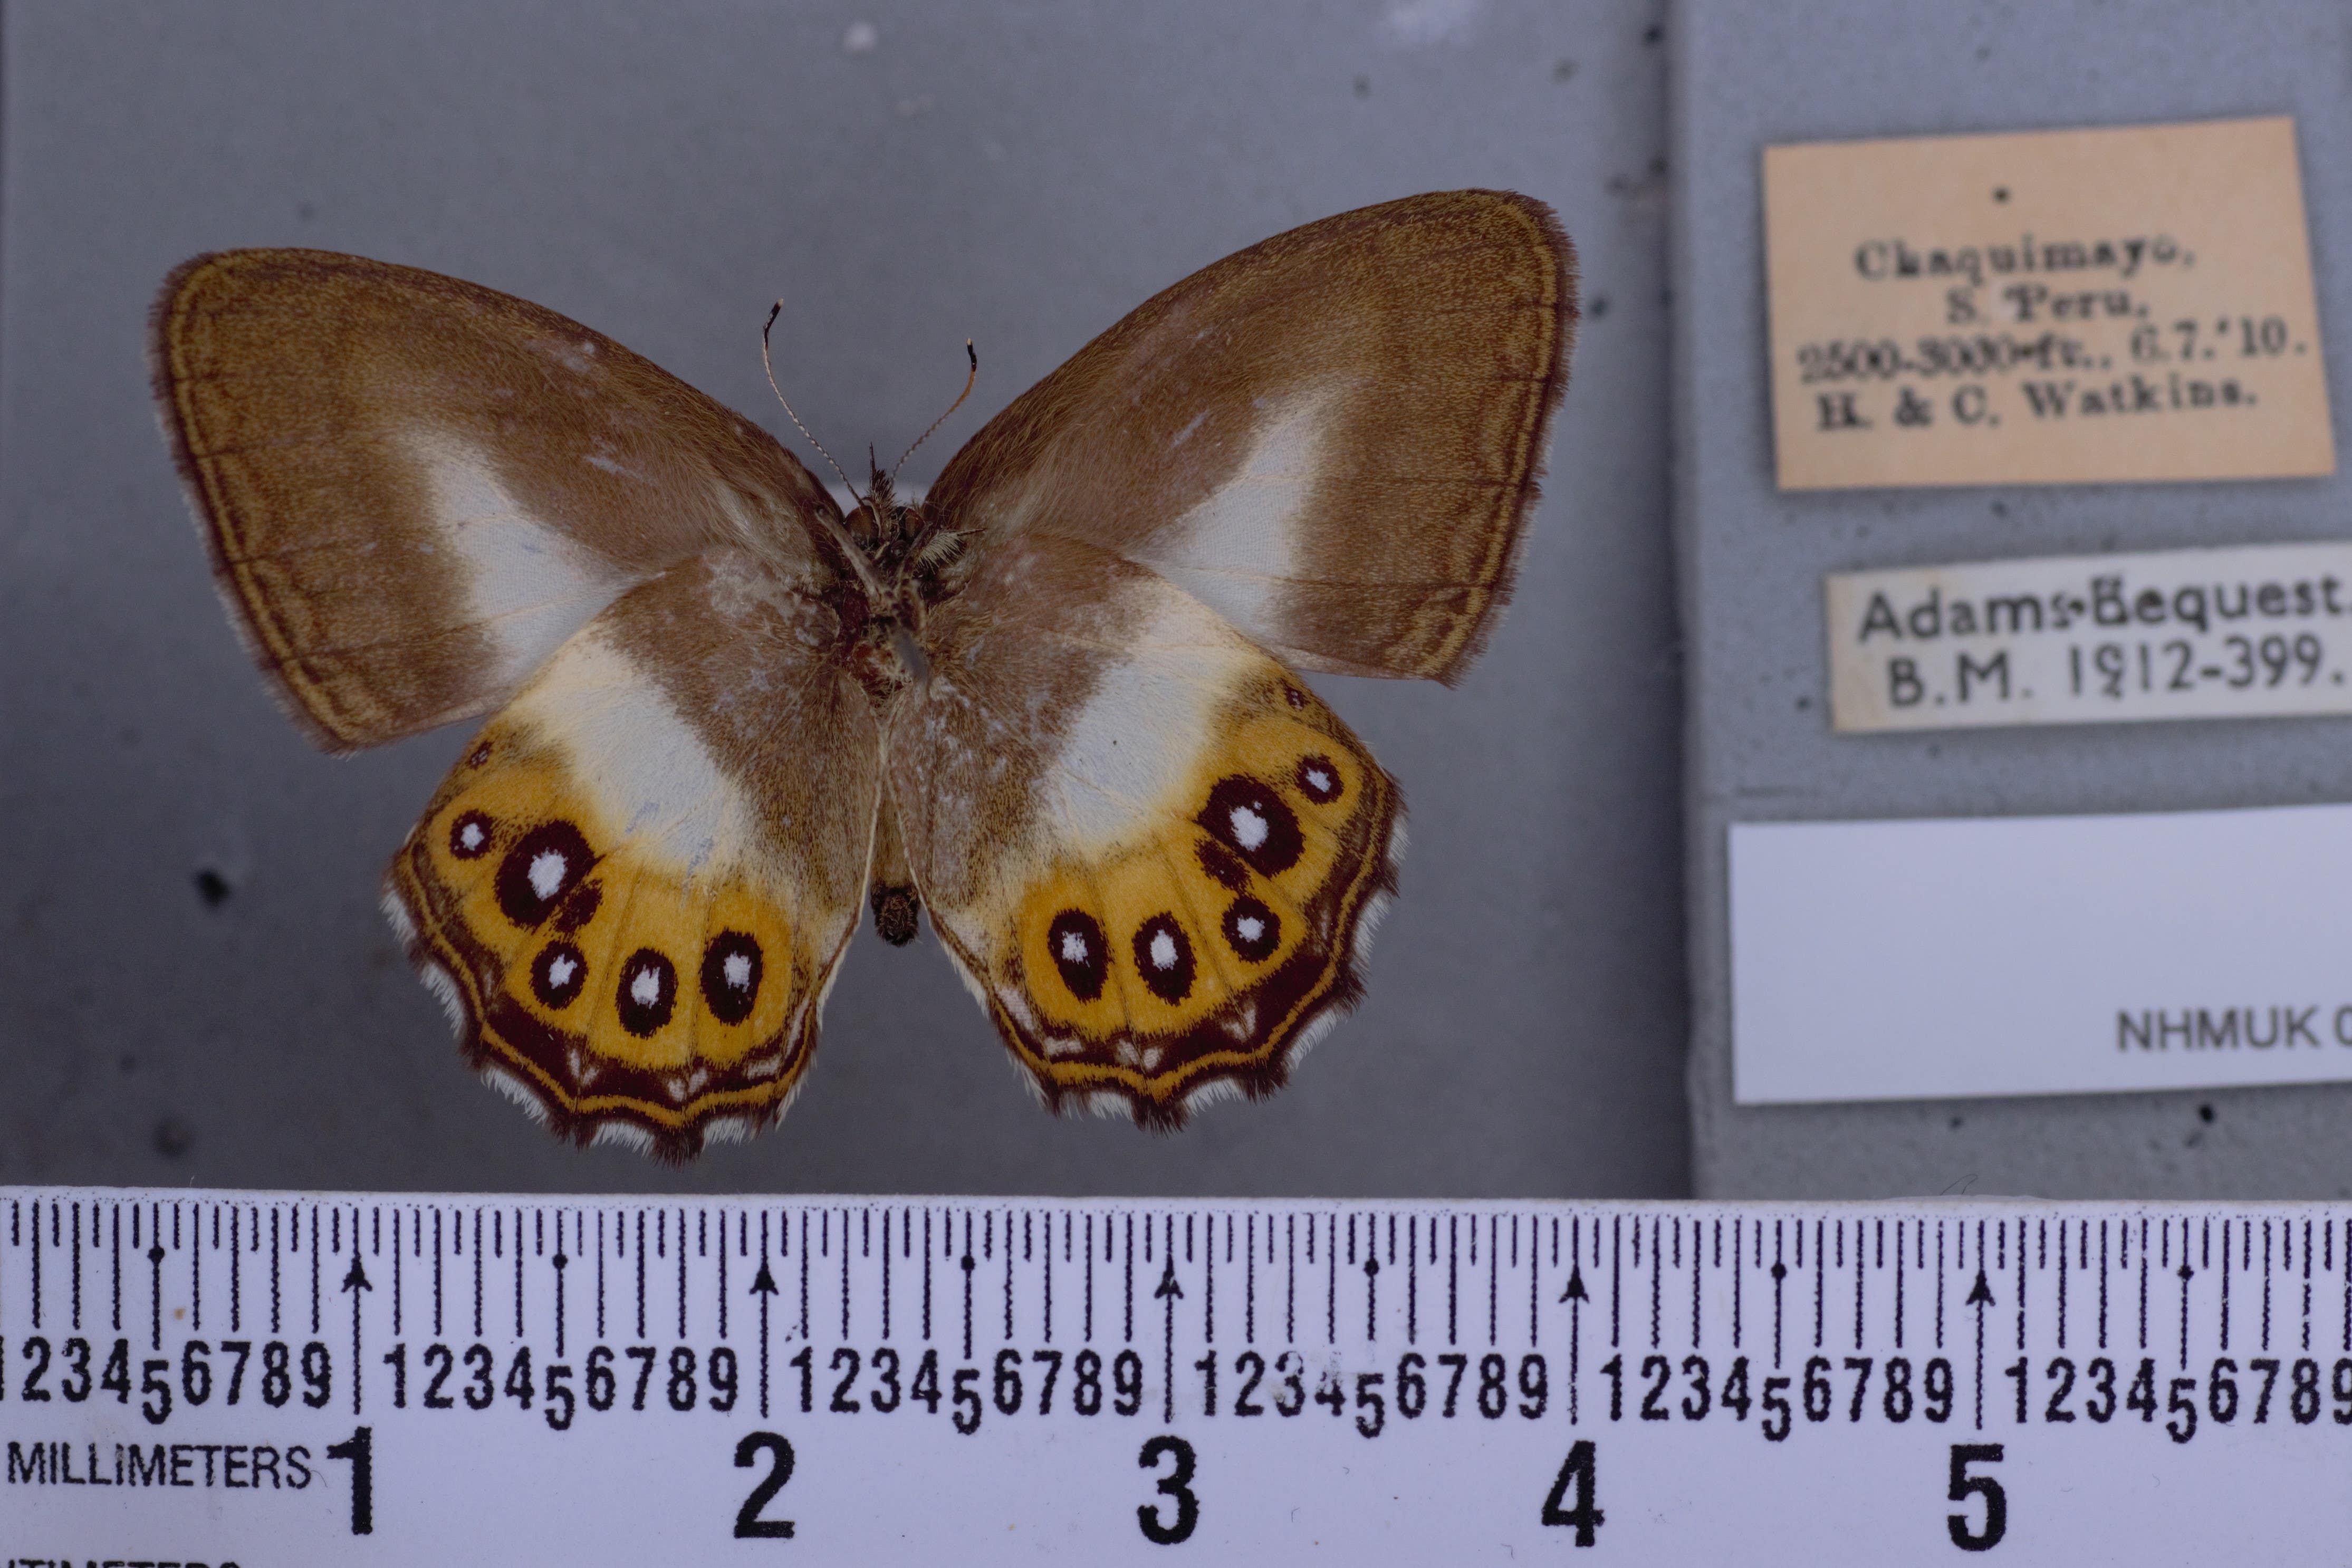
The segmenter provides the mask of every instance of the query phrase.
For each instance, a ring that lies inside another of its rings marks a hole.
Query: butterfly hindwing
[[[194,257],[167,280],[151,324],[151,354],[160,412],[233,614],[256,657],[316,741],[336,751],[371,745],[497,707],[572,632],[629,587],[708,547],[751,548],[785,570],[806,563],[810,540],[801,520],[838,515],[820,486],[764,432],[605,337],[531,303],[435,274],[331,252],[252,250]]]
[[[392,866],[389,904],[419,963],[455,999],[475,1062],[573,1138],[614,1135],[688,1155],[709,1134],[747,1132],[780,1114],[814,1048],[818,1009],[862,907],[878,794],[878,736],[866,694],[822,655],[833,612],[777,580],[744,551],[702,555],[629,593],[572,636],[460,758]]]
[[[888,728],[889,779],[911,867],[941,938],[1045,1094],[1126,1108],[1145,1124],[1171,1126],[1207,1094],[1271,1090],[1318,1026],[1357,998],[1356,961],[1391,877],[1401,812],[1395,786],[1345,727],[1283,665],[1158,574],[1073,542],[1040,537],[1005,541],[928,633],[929,674],[902,698]]]
[[[1228,256],[1168,288],[1093,341],[990,422],[947,466],[926,501],[986,543],[1026,532],[1076,538],[1158,570],[1300,669],[1454,680],[1472,663],[1509,591],[1551,417],[1565,384],[1576,317],[1574,254],[1549,208],[1522,195],[1471,190],[1417,196],[1314,222]]]

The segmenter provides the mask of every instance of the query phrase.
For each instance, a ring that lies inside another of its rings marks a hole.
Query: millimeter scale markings
[[[1354,1561],[1931,1561],[1985,1553],[2005,1562],[2336,1560],[2352,1521],[2352,1205],[2156,1206],[1983,1200],[1859,1205],[612,1198],[0,1188],[0,1563],[279,1564],[484,1560],[548,1562],[1266,1562],[1354,1553]]]

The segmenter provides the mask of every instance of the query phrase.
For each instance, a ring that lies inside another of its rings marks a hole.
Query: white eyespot
[[[1149,946],[1149,956],[1155,968],[1168,970],[1176,967],[1179,956],[1174,938],[1171,933],[1163,929],[1154,934]]]
[[[722,970],[724,981],[730,988],[740,990],[748,988],[751,983],[751,960],[749,956],[740,952],[729,954],[723,960]]]
[[[1242,940],[1254,943],[1261,939],[1265,930],[1264,922],[1257,917],[1245,915],[1235,920],[1235,930]]]
[[[1088,959],[1088,945],[1083,934],[1074,930],[1063,932],[1060,944],[1060,958],[1064,962],[1075,965],[1084,965]]]
[[[1325,770],[1318,768],[1309,768],[1305,775],[1311,789],[1318,792],[1328,792],[1332,787],[1331,776]]]
[[[558,954],[548,962],[547,977],[550,988],[558,989],[569,984],[577,971],[578,964],[567,955]]]
[[[641,1007],[654,1007],[660,999],[662,988],[658,973],[649,966],[639,969],[631,981],[631,998]]]
[[[1249,806],[1234,806],[1230,812],[1230,822],[1236,841],[1244,851],[1254,851],[1265,843],[1269,834],[1269,825],[1264,815]]]
[[[542,902],[551,899],[562,890],[567,869],[567,860],[561,852],[551,849],[542,851],[533,857],[528,870],[528,880],[535,895]]]
[[[464,848],[470,851],[481,849],[487,836],[479,821],[468,821],[462,825],[459,831],[459,841]]]

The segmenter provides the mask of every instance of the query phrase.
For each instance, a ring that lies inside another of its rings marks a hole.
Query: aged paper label
[[[1785,145],[1765,149],[1763,169],[1778,476],[1783,488],[2256,478],[2332,474],[2334,452],[2293,121],[2274,118],[2130,128]]]
[[[2352,713],[2352,543],[2326,543],[2034,559],[1828,575],[1824,581],[1832,726],[1841,732]]]
[[[2338,893],[2352,878],[2352,805],[2103,816],[1733,825],[1729,833],[1734,1098],[1739,1103],[2079,1093],[2352,1080],[2352,904]]]

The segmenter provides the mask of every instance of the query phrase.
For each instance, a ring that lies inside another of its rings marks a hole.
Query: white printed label
[[[2039,559],[1831,575],[1824,580],[1833,727],[1843,733],[2019,725],[2352,713],[2352,544],[2308,544]]]
[[[2056,1094],[2352,1080],[2352,805],[2108,816],[1733,825],[1729,840],[1735,1101],[1745,1103]]]

